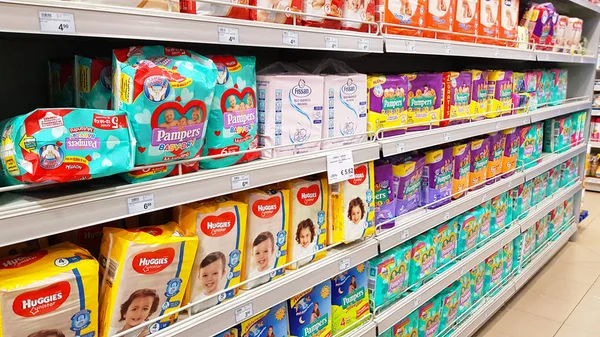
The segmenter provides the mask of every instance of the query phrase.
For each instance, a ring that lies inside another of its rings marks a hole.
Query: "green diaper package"
[[[458,243],[457,254],[459,255],[465,252],[471,251],[476,245],[479,234],[480,228],[480,222],[476,220],[475,212],[474,210],[470,210],[458,216]]]
[[[460,286],[459,305],[458,316],[460,316],[467,312],[471,307],[472,303],[471,282],[471,275],[470,271],[461,276],[457,282]]]
[[[491,199],[490,206],[490,229],[491,235],[502,229],[508,224],[507,219],[508,194],[509,193],[505,192]]]
[[[441,321],[439,329],[440,333],[441,332],[453,323],[457,317],[459,306],[459,300],[461,292],[461,286],[459,282],[455,282],[440,293],[441,315]]]
[[[418,337],[419,310],[415,310],[401,321],[393,325],[393,327],[387,330],[382,334],[377,337]]]
[[[487,239],[491,234],[491,201],[489,200],[484,203],[476,207],[476,212],[478,212],[478,218],[480,222],[480,230],[478,238],[478,243],[483,241]]]
[[[514,245],[513,241],[512,241],[503,246],[503,273],[502,278],[505,279],[510,275],[513,270],[514,264]]]

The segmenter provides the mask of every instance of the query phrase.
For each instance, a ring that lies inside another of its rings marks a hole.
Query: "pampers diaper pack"
[[[491,201],[489,200],[475,208],[476,216],[477,220],[480,222],[480,230],[478,238],[478,242],[481,242],[487,239],[491,234]]]
[[[331,302],[332,300],[332,335],[335,335],[344,330],[355,326],[368,317],[370,313],[369,307],[368,284],[368,267],[367,263],[362,263],[344,272],[331,279],[332,289]]]
[[[416,74],[406,74],[409,82],[408,90],[407,113],[407,121],[408,131],[413,131],[422,130],[439,127],[443,111],[443,94],[442,73],[418,73]]]
[[[327,230],[326,221],[327,217],[328,187],[326,179],[309,180],[303,179],[297,179],[283,184],[290,192],[290,222],[288,234],[288,261],[298,261],[287,268],[294,269],[316,260],[320,259],[326,255],[326,251],[316,252],[323,249],[325,245],[327,236]]]
[[[304,13],[309,14],[313,14],[321,16],[327,16],[341,18],[342,14],[343,0],[328,0],[318,1],[303,0],[302,8]],[[341,21],[334,20],[311,16],[304,16],[302,19],[305,26],[329,28],[334,29],[341,29]]]
[[[243,260],[242,281],[253,279],[260,274],[281,266],[287,263],[287,255],[290,209],[289,210],[290,195],[289,190],[253,190],[248,192],[241,192],[241,200],[248,205],[248,213],[247,213],[245,246],[248,252]],[[246,284],[246,288],[251,288],[267,282],[283,274],[285,270],[279,269],[252,281]]]
[[[258,122],[259,146],[264,147],[290,145],[274,149],[261,151],[261,157],[266,159],[274,157],[288,156],[316,151],[320,149],[321,145],[319,141],[322,137],[325,130],[323,126],[323,94],[324,82],[322,76],[305,74],[297,75],[281,74],[283,75],[261,75],[257,77],[258,90]],[[348,120],[348,126],[339,126],[344,128],[342,132],[353,134],[360,128],[360,115],[357,109],[352,121]],[[332,134],[339,135],[335,119],[331,119],[335,128]],[[366,131],[366,126],[362,128],[362,132]],[[366,123],[364,116],[361,122]],[[335,142],[342,142],[345,140],[338,140]],[[310,141],[314,142],[302,144]]]
[[[503,155],[505,151],[506,147],[506,137],[502,132],[497,132],[492,134],[488,137],[489,143],[489,153],[487,171],[486,176],[487,180],[487,184],[491,184],[498,180],[500,176],[502,169],[502,163]]]
[[[515,268],[514,261],[514,249],[515,249],[513,241],[512,241],[503,246],[503,272],[502,279],[506,279],[512,273],[514,266]]]
[[[459,301],[459,305],[458,316],[460,316],[471,308],[472,301],[471,290],[471,276],[470,271],[464,274],[457,282],[461,285]]]
[[[538,136],[537,131],[535,125],[526,125],[520,128],[520,140],[519,155],[518,160],[522,162],[527,167],[538,158],[541,154],[536,154],[537,148],[537,140]]]
[[[378,226],[382,223],[381,228],[390,228],[394,226],[394,222],[390,220],[395,217],[396,202],[393,187],[393,166],[387,162],[382,160],[383,161],[376,161],[374,169],[374,177],[375,221],[375,225]]]
[[[206,129],[206,142],[201,155],[206,156],[225,154],[240,151],[252,150],[258,147],[256,104],[257,104],[256,89],[255,57],[251,56],[211,56],[218,70],[218,74]],[[220,168],[257,159],[261,155],[257,152],[240,153],[218,158],[204,160],[199,163],[202,168]]]
[[[198,237],[199,247],[196,253],[189,285],[186,292],[186,303],[202,301],[191,308],[192,313],[200,312],[237,295],[237,289],[230,289],[235,286],[241,281],[242,265],[247,253],[245,243],[246,234],[247,204],[220,197],[216,199],[179,206],[174,209],[174,219],[187,231],[194,234]],[[229,290],[216,296],[210,296],[225,289]]]
[[[504,115],[509,115],[513,113],[511,110],[512,104],[512,96],[513,86],[512,71],[505,71],[496,70],[488,72],[488,98],[490,101],[490,110],[486,117],[488,118],[492,118]]]
[[[434,234],[433,239],[437,253],[436,270],[448,264],[454,260],[457,254],[458,218],[456,217],[430,231]]]
[[[150,319],[167,314],[179,308],[184,297],[194,262],[194,255],[198,247],[198,239],[180,228],[173,221],[167,225],[148,227],[131,230],[105,227],[100,256],[102,281],[100,296],[101,303],[99,316],[101,324],[99,337],[108,337],[132,328]],[[146,327],[136,330],[139,335],[148,335],[170,326],[175,318],[171,316],[160,320]],[[215,264],[224,264],[225,257]],[[149,308],[141,311],[140,308]]]
[[[470,270],[471,281],[472,303],[475,304],[484,294],[483,290],[485,270],[485,260]]]
[[[50,107],[74,107],[74,101],[73,64],[72,61],[49,61],[48,63],[49,73],[48,80],[50,103]]]
[[[440,324],[441,318],[441,302],[439,297],[436,296],[424,304],[418,309],[419,315],[419,321],[418,326],[419,332],[419,336],[428,337],[435,337],[439,331]]]
[[[412,259],[410,271],[409,284],[413,285],[421,281],[434,273],[437,266],[437,257],[436,246],[434,243],[434,234],[430,232],[427,232],[418,236],[412,240]]]
[[[112,64],[110,60],[105,60],[88,58],[76,55],[75,57],[74,70],[75,106],[80,108],[103,109],[112,110]]]
[[[382,133],[386,136],[391,136],[405,133],[407,120],[407,108],[408,80],[406,76],[386,75],[369,75],[367,80],[368,96],[368,122],[376,131],[382,128],[391,129]]]
[[[492,198],[490,203],[491,209],[490,231],[492,234],[505,227],[508,223],[506,217],[508,204],[507,200],[508,196],[508,192],[506,192]]]
[[[443,79],[444,100],[443,107],[443,119],[450,119],[441,122],[441,126],[445,126],[469,121],[470,117],[470,101],[472,86],[472,74],[468,71],[461,72],[443,72]],[[439,0],[440,2],[449,0]]]
[[[2,134],[0,156],[5,172],[6,183],[12,184],[21,183],[68,182],[102,177],[128,171],[133,167],[135,140],[131,131],[129,117],[122,111],[79,109],[39,109],[24,115],[18,116],[8,120],[1,126]]]
[[[363,164],[355,165],[354,170],[355,177],[346,181],[334,184],[329,186],[328,238],[328,243],[347,242],[351,242],[370,235],[374,234],[374,169],[373,162],[368,162]]]
[[[399,322],[395,324],[389,329],[378,337],[415,337],[418,335],[418,331],[419,311],[415,310]]]
[[[458,242],[457,255],[467,252],[474,248],[477,243],[478,238],[480,230],[481,222],[477,221],[475,213],[471,211],[468,211],[458,216]]]
[[[459,301],[461,293],[461,285],[459,282],[455,282],[443,290],[439,295],[441,303],[441,321],[439,331],[441,332],[452,324],[456,319],[459,308]]]
[[[467,190],[469,186],[470,162],[471,160],[470,155],[471,143],[467,143],[463,144],[454,145],[452,148],[454,159],[453,177],[452,186],[452,198],[455,199],[463,196],[465,193],[461,193]]]
[[[447,148],[429,151],[425,155],[425,164],[423,168],[423,173],[421,191],[422,195],[421,200],[421,205],[431,208],[436,208],[451,201],[452,187],[452,178],[454,167],[453,147],[447,147]]]
[[[58,337],[98,336],[98,263],[87,251],[68,242],[30,253],[11,256],[0,260],[0,335],[5,337],[20,336],[35,337],[39,336]]]
[[[506,138],[505,143],[502,160],[502,169],[503,177],[510,176],[517,167],[517,160],[519,152],[519,147],[520,141],[518,128],[513,128],[501,131]]]
[[[471,160],[469,180],[469,185],[473,191],[475,189],[481,188],[486,180],[487,173],[487,169],[489,158],[489,138],[482,138],[471,141]]]
[[[369,276],[368,284],[371,309],[374,312],[376,308],[389,303],[403,294],[409,285],[409,275],[411,266],[412,250],[412,246],[410,242],[406,242],[369,260]]]
[[[552,153],[565,151],[570,147],[571,141],[571,132],[572,128],[571,121],[571,116],[559,117],[544,121],[543,151]]]
[[[473,119],[483,119],[488,111],[490,111],[490,105],[488,95],[488,72],[479,70],[470,70],[472,77],[472,84],[470,104],[470,114]]]
[[[422,156],[410,156],[403,159],[398,163],[392,166],[392,171],[394,176],[393,181],[393,189],[396,199],[396,216],[408,213],[421,205],[421,188],[423,168],[425,164],[425,158]]]
[[[330,279],[320,284],[290,298],[288,311],[290,332],[290,337],[322,337],[331,336],[332,330],[331,310],[332,302],[331,293],[332,289]]]
[[[240,329],[240,336],[236,335],[222,336],[225,337],[267,337],[288,336],[289,332],[287,300],[285,301],[241,323],[239,327]]]
[[[501,249],[495,252],[491,255],[485,260],[485,267],[484,282],[483,291],[485,295],[491,290],[495,288],[501,282],[504,270],[504,261],[503,250]]]

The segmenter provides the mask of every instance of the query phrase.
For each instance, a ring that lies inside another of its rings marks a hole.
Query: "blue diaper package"
[[[322,337],[331,336],[332,323],[331,316],[331,282],[328,280],[299,294],[289,299],[289,319],[290,337]]]
[[[240,326],[235,326],[233,327],[228,329],[220,333],[213,337],[239,337],[243,335],[241,335]]]
[[[283,302],[241,323],[240,328],[241,337],[264,337],[287,336],[289,335],[288,320],[287,316],[288,308],[286,302]],[[217,336],[230,337],[238,337],[234,335],[235,331],[228,330],[222,335]],[[230,333],[227,336],[226,333]]]
[[[331,279],[332,287],[332,335],[338,335],[360,324],[360,322],[366,319],[370,316],[368,291],[367,262],[358,265],[342,273]]]
[[[113,73],[112,68],[112,60],[94,59],[77,55],[75,56],[74,71],[75,106],[81,108],[100,109],[104,109],[108,110],[112,109],[112,77]]]

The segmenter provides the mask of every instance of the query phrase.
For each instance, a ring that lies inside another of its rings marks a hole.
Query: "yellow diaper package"
[[[180,307],[185,293],[198,244],[197,238],[179,227],[176,223],[171,222],[165,225],[142,227],[137,229],[105,228],[100,250],[101,271],[102,280],[100,294],[100,337],[107,337],[131,329],[151,319],[170,313]],[[131,332],[128,336],[143,336],[156,332],[173,324],[176,314]]]
[[[249,289],[265,283],[284,274],[284,268],[274,271],[269,274],[256,278],[260,274],[281,266],[287,263],[287,238],[289,230],[289,220],[290,214],[289,207],[290,191],[285,189],[279,190],[272,189],[258,190],[236,193],[235,198],[248,204],[248,209],[245,240],[246,252],[242,270],[242,281],[253,279],[241,287],[245,289]]]
[[[288,262],[298,261],[287,268],[291,269],[295,269],[314,261],[321,259],[326,255],[326,251],[315,252],[324,248],[326,243],[327,196],[328,188],[326,179],[318,179],[314,180],[304,179],[297,179],[292,181],[283,183],[282,186],[290,191],[290,229],[288,232]]]
[[[328,244],[340,242],[351,242],[370,235],[374,234],[374,200],[373,196],[374,186],[374,166],[373,162],[366,163],[355,165],[354,170],[355,178],[329,186],[329,193]]]
[[[33,252],[0,259],[0,337],[96,337],[98,329],[98,262],[85,250],[71,243],[68,242]]]
[[[184,303],[193,302],[200,302],[190,308],[193,314],[207,309],[235,296],[238,292],[237,286],[241,281],[242,266],[245,256],[245,248],[247,209],[247,204],[222,197],[211,200],[179,206],[174,209],[174,218],[185,230],[198,236],[198,247],[189,284]],[[230,290],[219,293],[226,289]]]

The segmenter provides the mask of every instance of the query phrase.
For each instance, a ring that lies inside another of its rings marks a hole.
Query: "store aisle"
[[[584,192],[584,206],[590,213],[587,219],[580,225],[577,242],[570,242],[518,293],[487,324],[483,326],[475,336],[482,337],[600,337],[600,193]]]

